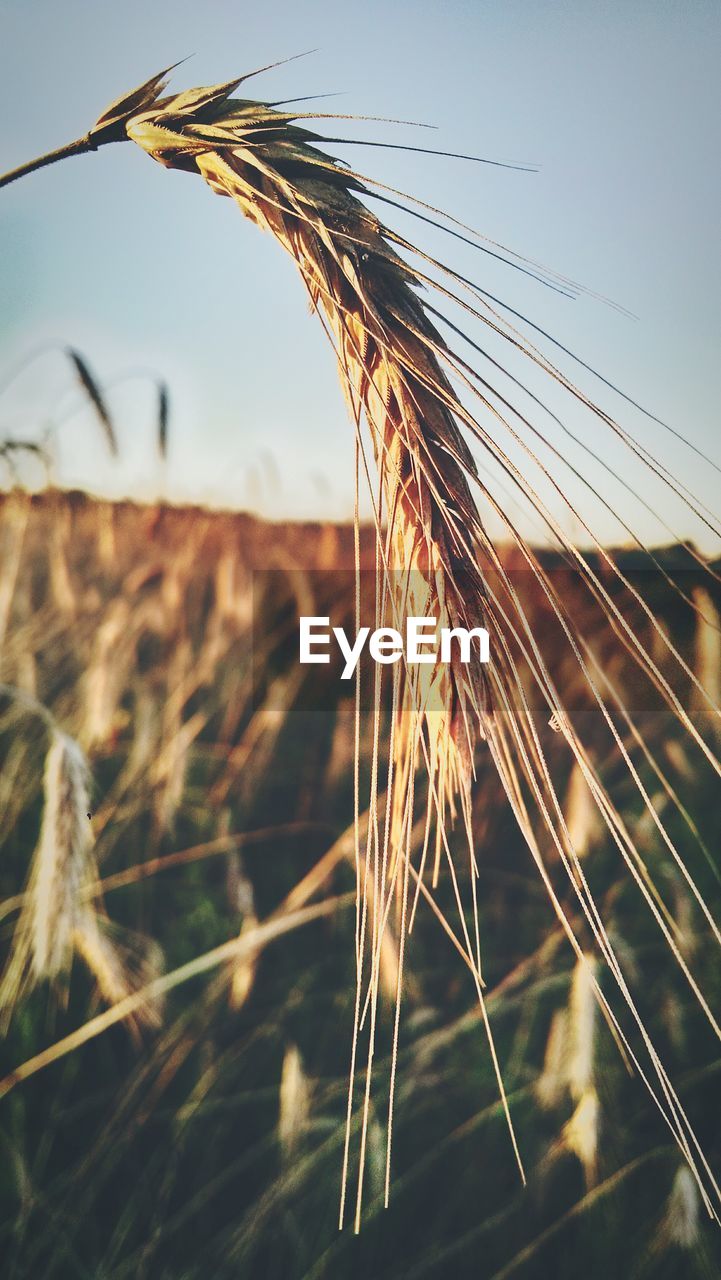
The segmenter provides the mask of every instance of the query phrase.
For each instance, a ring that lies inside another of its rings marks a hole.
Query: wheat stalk
[[[716,1034],[721,1030],[675,940],[666,908],[584,749],[526,618],[522,604],[481,519],[471,485],[503,522],[546,599],[602,718],[662,838],[720,941],[721,935],[652,804],[614,716],[633,724],[609,686],[577,620],[569,616],[551,581],[478,470],[462,431],[465,427],[548,526],[626,649],[718,774],[721,766],[656,661],[657,645],[680,665],[712,716],[720,713],[643,600],[595,538],[600,564],[628,591],[651,630],[651,653],[610,594],[605,581],[579,554],[528,477],[535,467],[552,480],[530,442],[543,436],[527,418],[450,348],[434,319],[441,313],[418,298],[417,286],[432,285],[551,377],[610,430],[708,525],[716,528],[675,478],[492,307],[486,294],[384,226],[359,198],[372,193],[365,178],[323,152],[305,123],[321,116],[231,97],[244,78],[163,98],[164,72],[108,108],[85,138],[0,180],[0,185],[54,160],[127,137],[166,167],[200,174],[216,193],[231,197],[251,222],[271,233],[296,262],[306,289],[335,349],[356,433],[358,466],[372,485],[364,432],[369,432],[380,484],[376,498],[378,621],[434,615],[442,626],[490,626],[497,645],[488,673],[455,665],[434,668],[422,682],[397,666],[393,670],[393,716],[385,777],[381,777],[380,738],[381,676],[375,678],[372,783],[365,853],[358,848],[357,1000],[351,1077],[359,1032],[367,1030],[368,1042],[355,1221],[358,1226],[361,1207],[383,936],[393,900],[398,902],[401,941],[406,935],[411,871],[418,893],[425,890],[426,861],[434,825],[433,879],[445,859],[458,905],[464,955],[473,973],[503,1101],[511,1125],[483,998],[470,811],[474,748],[484,739],[588,988],[639,1071],[697,1179],[707,1210],[719,1190],[642,1020],[575,849],[578,821],[567,822],[553,787],[540,733],[519,670],[523,663],[569,750],[578,788],[584,787]],[[645,1066],[623,1032],[549,877],[540,836],[560,857],[580,911],[639,1032]],[[468,834],[475,936],[471,940],[447,836],[447,820],[459,806]],[[587,1088],[566,1139],[593,1173],[597,1110]],[[416,770],[423,763],[428,774],[428,801],[419,868],[411,867]],[[472,416],[456,384],[481,401],[484,421]],[[511,264],[540,279],[549,274],[512,254]],[[456,223],[454,233],[487,249],[475,232]],[[399,193],[375,183],[374,192],[392,203]],[[345,1197],[351,1117],[350,1100],[343,1182]],[[403,944],[397,973],[397,1004],[403,987]],[[392,1102],[398,1031],[396,1016],[390,1093]],[[529,470],[513,461],[512,450],[521,451]],[[386,1197],[390,1164],[390,1113],[386,1167]],[[568,503],[585,534],[593,531]],[[496,437],[504,431],[511,440],[511,452]]]

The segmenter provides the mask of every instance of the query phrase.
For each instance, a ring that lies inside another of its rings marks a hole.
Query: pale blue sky
[[[719,455],[721,275],[718,228],[721,217],[721,6],[714,0],[553,3],[545,0],[362,3],[278,0],[268,7],[225,0],[102,3],[85,0],[0,0],[0,168],[4,170],[83,133],[108,101],[179,57],[195,55],[174,74],[177,89],[225,79],[264,63],[312,48],[316,53],[251,82],[246,92],[277,99],[310,92],[342,92],[320,108],[421,120],[439,127],[433,136],[382,124],[355,125],[356,134],[539,164],[534,175],[380,149],[347,148],[337,153],[619,302],[639,318],[632,321],[589,297],[571,303],[418,224],[415,237],[546,327],[714,457]],[[148,365],[169,380],[172,395],[171,456],[163,473],[154,455],[151,388],[129,381],[112,392],[124,451],[120,463],[109,464],[86,412],[64,422],[59,450],[60,479],[107,492],[211,501],[280,515],[345,516],[352,509],[351,436],[329,349],[282,252],[196,179],[166,172],[127,143],[45,170],[0,193],[0,383],[24,354],[47,340],[79,346],[105,380]],[[0,397],[3,433],[28,434],[75,403],[71,379],[58,357],[48,355]],[[629,409],[623,420],[713,507],[718,476]],[[663,502],[645,478],[636,478],[652,508],[667,512],[677,531],[702,540],[697,522]],[[613,490],[613,498],[646,538],[665,539],[646,511]],[[566,421],[610,460],[621,461],[593,423],[569,411]],[[619,536],[599,512],[601,536]]]

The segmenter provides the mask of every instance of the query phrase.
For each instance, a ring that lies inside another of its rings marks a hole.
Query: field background
[[[109,936],[139,986],[182,965],[271,919],[288,931],[172,989],[157,1007],[158,1029],[114,1027],[21,1083],[1,1100],[0,1251],[7,1280],[61,1278],[389,1277],[684,1277],[721,1275],[720,1242],[639,1079],[628,1074],[605,1024],[572,995],[572,960],[489,763],[479,749],[473,827],[480,866],[481,928],[490,1010],[530,1186],[520,1189],[470,977],[423,901],[407,955],[389,1210],[382,1207],[392,1001],[384,996],[362,1233],[336,1232],[354,988],[353,697],[323,668],[299,668],[295,655],[296,616],[329,599],[336,619],[352,627],[352,578],[353,542],[350,526],[267,523],[247,515],[97,501],[80,493],[13,491],[0,500],[0,680],[45,705],[88,754],[94,781],[92,816]],[[717,1046],[569,768],[557,735],[549,727],[544,745],[589,875],[633,980],[642,1011],[715,1170],[721,1167]],[[638,765],[716,915],[721,895],[715,866],[721,822],[712,777],[629,672],[612,633],[598,630],[598,656],[636,710],[650,742],[700,827],[705,857],[642,757]],[[40,823],[47,727],[32,707],[4,694],[0,703],[0,929],[6,954]],[[721,996],[718,959],[609,743],[591,713],[585,721],[583,685],[570,667],[556,670],[604,778],[682,925],[680,942],[713,1008]],[[105,1007],[78,959],[66,983],[39,986],[16,1010],[0,1052],[3,1076]],[[718,644],[648,561],[618,552],[708,688],[721,678]],[[581,1132],[557,1033],[563,1016],[585,1041],[598,1122]],[[665,572],[691,597],[702,578],[683,546],[660,553]],[[394,991],[397,941],[392,929],[383,957],[383,989]],[[549,625],[540,601],[526,594],[536,634]],[[367,780],[369,725],[363,720],[361,797]],[[451,888],[442,876],[437,899],[453,920]],[[559,867],[553,878],[572,917],[574,904]],[[370,565],[371,538],[364,529],[361,558]],[[565,599],[578,588],[568,572]]]

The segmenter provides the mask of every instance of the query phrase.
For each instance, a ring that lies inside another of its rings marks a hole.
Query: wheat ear
[[[43,713],[50,726],[50,743],[45,760],[43,783],[43,811],[38,842],[32,858],[22,908],[14,933],[12,950],[0,983],[0,1016],[5,1027],[19,998],[42,982],[65,983],[74,955],[80,956],[92,974],[102,997],[111,1005],[126,997],[134,987],[128,968],[111,936],[102,905],[90,815],[90,772],[85,756],[75,740],[57,728],[47,712]],[[129,1024],[133,1032],[142,1025],[157,1026],[158,1009],[147,1004],[135,1013]]]
[[[526,667],[586,784],[616,848],[717,1036],[721,1030],[669,928],[668,915],[628,832],[592,765],[531,631],[520,600],[479,515],[471,490],[475,483],[489,509],[502,521],[549,605],[575,663],[664,843],[704,912],[717,940],[720,933],[649,797],[617,724],[620,717],[632,723],[604,680],[577,620],[569,616],[551,580],[476,467],[461,429],[465,428],[550,530],[620,641],[718,774],[721,766],[635,627],[619,609],[605,581],[572,544],[530,477],[539,475],[567,505],[613,581],[620,583],[716,718],[721,714],[645,603],[600,543],[534,448],[537,440],[564,463],[533,422],[449,347],[432,316],[486,354],[415,292],[425,284],[481,322],[571,395],[712,530],[717,526],[676,478],[502,316],[489,294],[384,226],[359,198],[371,193],[393,205],[401,193],[368,180],[323,152],[306,122],[323,117],[231,97],[244,79],[161,98],[165,85],[160,75],[109,108],[76,152],[125,136],[167,167],[200,174],[216,193],[231,197],[250,220],[273,235],[292,257],[335,349],[357,434],[357,458],[371,485],[362,424],[368,429],[381,482],[376,501],[379,617],[436,616],[442,626],[489,624],[497,644],[489,673],[467,675],[457,666],[436,670],[423,685],[394,666],[392,723],[386,777],[381,779],[380,733],[381,677],[375,679],[372,787],[365,858],[357,851],[359,875],[355,1037],[367,1028],[368,1042],[355,1221],[360,1221],[382,938],[394,895],[404,936],[408,909],[416,766],[426,764],[429,800],[420,866],[412,871],[419,889],[423,884],[432,815],[435,819],[434,877],[443,858],[453,883],[468,963],[474,976],[504,1106],[505,1095],[483,999],[469,798],[474,745],[483,737],[567,938],[580,962],[583,950],[548,873],[537,827],[561,860],[583,918],[637,1028],[644,1062],[633,1051],[595,974],[589,976],[593,993],[643,1079],[695,1175],[709,1213],[720,1192],[642,1020],[568,831],[519,667]],[[468,833],[476,937],[471,941],[446,833],[446,812],[459,803]],[[454,222],[452,233],[546,283],[551,277],[542,269]],[[455,388],[458,383],[484,407],[480,418],[474,417]],[[440,212],[416,201],[411,212],[433,223]],[[391,1086],[393,1092],[398,1026],[396,1019]],[[569,282],[557,277],[554,286],[569,293]],[[396,250],[415,256],[412,267]],[[385,781],[385,813],[378,801]],[[349,1169],[347,1142],[343,1186]]]
[[[199,173],[217,193],[231,197],[251,221],[274,236],[296,262],[310,298],[332,341],[357,434],[359,459],[371,484],[361,428],[366,421],[380,478],[377,502],[379,617],[436,616],[442,625],[476,626],[488,620],[498,637],[497,655],[490,675],[467,676],[459,667],[436,668],[423,686],[394,667],[393,718],[387,768],[385,820],[378,810],[380,677],[375,682],[375,741],[369,827],[363,868],[357,940],[358,993],[354,1037],[367,1025],[368,1040],[355,1223],[360,1223],[382,940],[393,893],[400,902],[400,931],[405,933],[413,816],[413,778],[418,761],[425,762],[436,827],[434,877],[445,854],[457,901],[465,948],[472,967],[516,1156],[520,1160],[483,1000],[469,799],[474,744],[485,737],[504,786],[578,957],[581,951],[549,881],[526,808],[528,790],[564,862],[593,935],[635,1019],[661,1088],[656,1100],[697,1177],[718,1190],[639,1015],[573,848],[551,781],[514,658],[513,643],[521,643],[553,717],[566,738],[601,813],[642,892],[634,851],[580,744],[525,621],[522,608],[485,530],[469,486],[478,475],[460,426],[464,424],[503,465],[549,523],[553,519],[508,456],[469,413],[443,368],[443,362],[472,389],[472,370],[451,352],[414,289],[430,279],[397,254],[394,244],[413,249],[392,235],[357,197],[369,193],[362,179],[313,145],[319,140],[293,115],[257,102],[232,99],[240,81],[164,98],[127,121],[127,135],[162,165]],[[446,836],[446,810],[459,801],[468,832],[476,937],[471,941]],[[600,580],[587,572],[588,584],[635,658],[651,675],[713,764],[718,766],[635,635],[624,623]],[[557,614],[590,685],[595,690],[580,638],[533,555],[505,520]],[[481,385],[480,397],[488,413],[514,433]],[[667,940],[714,1025],[719,1028],[667,932]],[[547,361],[542,365],[580,399],[584,399]],[[348,1163],[347,1141],[341,1207],[342,1223]],[[391,1084],[393,1094],[398,1026],[396,1019]],[[594,994],[606,1008],[608,1003],[594,978]],[[565,539],[565,546],[581,569],[581,557]],[[360,999],[366,967],[370,970],[365,1000]],[[534,348],[523,347],[530,359],[541,362]],[[496,588],[480,566],[484,557]],[[419,871],[423,877],[426,841]]]

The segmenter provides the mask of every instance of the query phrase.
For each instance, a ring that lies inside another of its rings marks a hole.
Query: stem
[[[67,157],[90,151],[96,150],[100,142],[89,134],[23,165],[0,176],[0,187],[6,186],[20,178],[41,168],[55,163]]]
[[[0,1098],[19,1083],[51,1063],[66,1055],[132,1014],[146,1002],[151,1001],[191,979],[230,960],[238,961],[261,950],[276,939],[317,919],[333,914],[339,909],[354,902],[356,896],[352,892],[325,899],[288,914],[274,913],[243,936],[225,942],[129,994],[67,1035],[25,1062],[0,1081]]]

